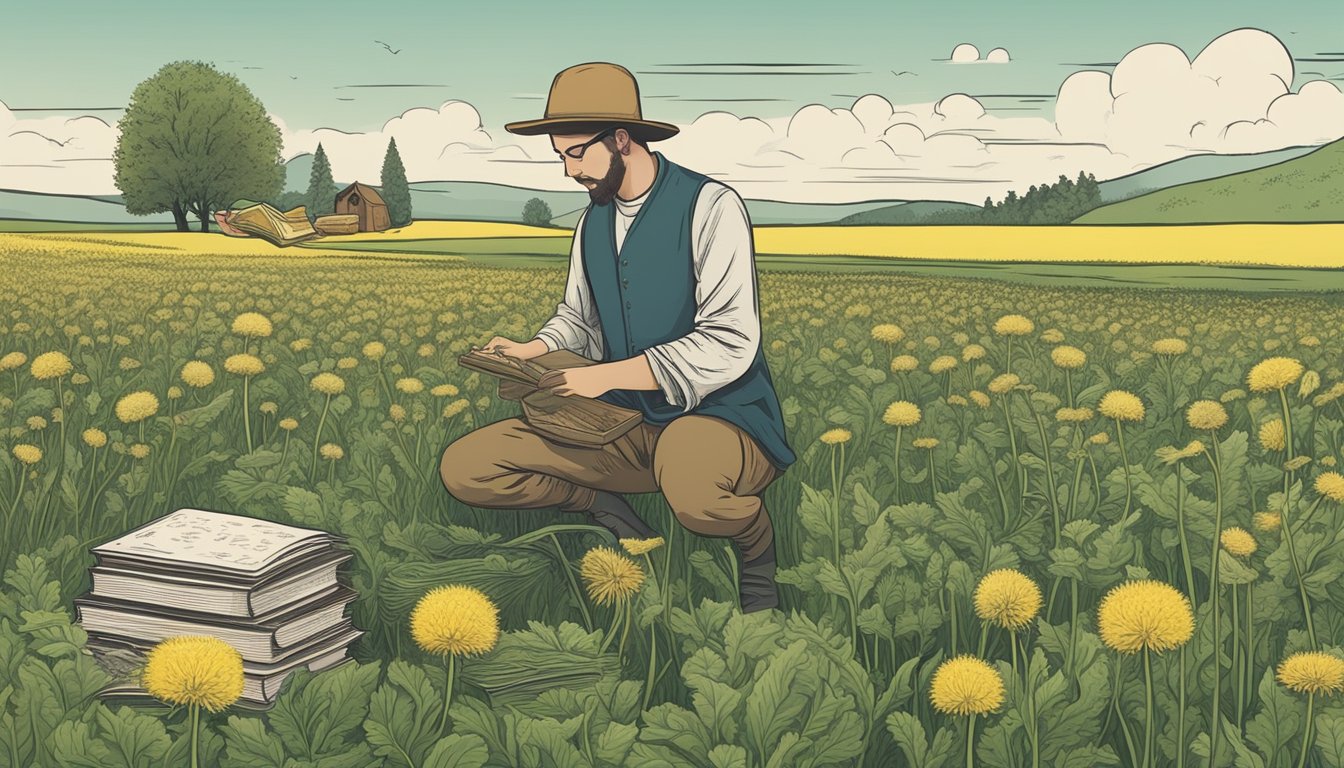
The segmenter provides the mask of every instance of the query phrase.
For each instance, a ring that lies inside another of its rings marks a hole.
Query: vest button
[[[629,308],[631,307],[631,302],[629,301],[626,302],[626,307]]]
[[[628,260],[622,260],[622,265],[624,266],[628,266]]]
[[[622,279],[622,283],[627,287],[628,287],[628,279]]]

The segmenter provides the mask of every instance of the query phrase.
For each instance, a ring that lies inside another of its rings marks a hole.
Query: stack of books
[[[214,216],[223,234],[239,237],[257,236],[279,246],[288,246],[323,236],[312,225],[308,219],[305,206],[298,206],[284,213],[266,203],[257,203],[241,209],[217,212]]]
[[[92,590],[74,600],[78,621],[88,634],[89,651],[118,681],[101,692],[106,696],[147,696],[137,677],[146,653],[161,640],[180,635],[209,635],[224,641],[241,653],[244,671],[243,704],[266,707],[272,702],[286,676],[296,668],[325,669],[346,661],[348,647],[363,634],[344,613],[357,594],[342,582],[340,566],[352,557],[342,537],[322,531],[285,525],[261,519],[185,507],[93,549]]]

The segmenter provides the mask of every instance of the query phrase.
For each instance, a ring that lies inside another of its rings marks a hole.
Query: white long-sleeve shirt
[[[684,336],[643,350],[656,381],[669,403],[690,412],[711,392],[738,379],[747,371],[760,345],[760,326],[753,241],[748,213],[741,197],[727,185],[711,180],[702,186],[694,209],[691,234],[696,284],[697,309],[694,329]],[[583,272],[582,231],[586,210],[575,227],[564,300],[557,306],[556,312],[536,334],[551,352],[561,347],[598,361],[604,353],[598,313]],[[649,191],[629,202],[616,197],[615,236],[618,254],[631,223],[649,195]]]

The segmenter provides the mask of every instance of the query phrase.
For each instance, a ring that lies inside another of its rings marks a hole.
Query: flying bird
[[[399,53],[401,49],[393,50],[387,43],[380,41],[375,40],[374,42],[378,43],[382,45],[391,53],[395,55]]]
[[[298,77],[296,76],[291,75],[290,78],[291,79],[298,79]]]
[[[918,74],[907,70],[898,73],[894,71],[891,71],[894,76],[900,76],[906,74],[912,74],[918,76]]]

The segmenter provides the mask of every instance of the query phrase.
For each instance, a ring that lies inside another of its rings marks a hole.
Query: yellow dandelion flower
[[[1263,449],[1269,451],[1284,451],[1286,446],[1286,438],[1283,419],[1276,418],[1266,422],[1259,427],[1258,438],[1259,442]]]
[[[359,361],[357,358],[348,356],[340,358],[337,362],[337,368],[340,370],[349,370],[357,367]]]
[[[180,399],[183,395],[183,390],[174,384],[167,389],[167,397],[171,400]]]
[[[1187,422],[1192,429],[1201,430],[1217,430],[1226,424],[1228,420],[1228,415],[1221,403],[1211,400],[1200,400],[1191,404],[1187,411]]]
[[[1003,628],[1015,631],[1026,627],[1037,615],[1042,605],[1041,591],[1034,581],[1019,571],[1012,569],[1000,569],[991,572],[981,579],[974,594],[974,602],[977,615],[983,620],[990,621]]]
[[[45,429],[47,426],[47,420],[41,416],[36,415],[27,418],[25,422],[28,428],[32,431],[39,431]]]
[[[916,448],[931,449],[935,448],[939,443],[938,438],[932,437],[921,437],[912,441],[912,446]]]
[[[644,554],[657,548],[665,543],[663,537],[657,537],[644,539],[636,538],[620,538],[619,542],[626,552],[633,556]]]
[[[1170,585],[1156,580],[1138,580],[1124,583],[1111,589],[1102,600],[1098,612],[1098,622],[1101,638],[1108,647],[1121,653],[1134,653],[1144,649],[1160,652],[1177,648],[1189,640],[1193,634],[1194,620],[1188,598]]]
[[[1143,402],[1136,396],[1128,391],[1120,390],[1112,390],[1103,396],[1098,406],[1099,411],[1105,416],[1120,421],[1142,421],[1145,416],[1145,410]]]
[[[42,456],[42,452],[40,448],[34,445],[28,444],[16,444],[11,450],[15,458],[22,463],[30,466],[41,460]]]
[[[322,458],[334,461],[343,458],[344,452],[341,446],[333,443],[325,443],[321,445],[319,452]]]
[[[1062,369],[1080,369],[1086,364],[1086,353],[1082,350],[1072,346],[1057,346],[1052,349],[1051,356],[1053,364]]]
[[[442,412],[443,418],[450,419],[466,410],[470,407],[470,402],[466,399],[460,398],[445,406]]]
[[[412,377],[407,377],[398,379],[395,384],[395,388],[399,391],[406,394],[414,394],[423,391],[424,387],[423,383],[420,379]]]
[[[962,357],[963,361],[968,362],[983,359],[987,354],[985,348],[979,344],[968,344],[963,348]]]
[[[918,359],[911,355],[903,354],[893,358],[890,365],[891,371],[896,373],[909,372],[915,370],[919,367]]]
[[[852,435],[849,430],[842,428],[833,428],[828,430],[820,436],[821,442],[829,445],[833,445],[847,442],[851,439]]]
[[[1005,373],[997,376],[992,379],[987,386],[987,389],[994,394],[1005,394],[1020,384],[1020,377],[1012,373]]]
[[[620,600],[628,599],[638,591],[642,585],[644,577],[643,571],[636,563],[611,548],[600,546],[589,550],[582,558],[580,572],[584,579],[589,596],[601,606]]]
[[[1333,471],[1321,473],[1314,481],[1314,487],[1316,492],[1336,502],[1344,502],[1344,475]]]
[[[107,436],[102,430],[95,428],[87,428],[82,433],[82,440],[89,446],[93,448],[101,448],[105,446],[107,442]]]
[[[389,408],[389,417],[394,423],[399,423],[405,420],[406,416],[405,408],[399,404],[394,403]]]
[[[1267,511],[1256,512],[1253,516],[1253,523],[1257,530],[1264,532],[1271,532],[1279,529],[1282,521],[1281,514],[1277,512]]]
[[[1277,669],[1277,677],[1280,683],[1291,690],[1301,693],[1330,695],[1344,690],[1344,660],[1324,652],[1314,651],[1296,653],[1283,660]]]
[[[267,337],[271,335],[273,330],[271,322],[263,315],[253,312],[247,312],[239,315],[233,320],[232,329],[233,333],[254,338]]]
[[[386,347],[381,341],[371,341],[362,346],[362,354],[367,358],[371,360],[379,360],[386,354]]]
[[[141,443],[137,443],[130,446],[129,451],[132,456],[137,459],[143,459],[149,456],[151,448],[148,444]]]
[[[158,398],[152,393],[147,391],[138,391],[124,396],[115,405],[115,415],[124,423],[130,423],[142,421],[156,414],[159,408]]]
[[[0,358],[0,372],[10,371],[19,368],[27,362],[27,355],[20,351],[12,351]]]
[[[234,354],[225,359],[224,368],[227,372],[237,375],[248,376],[255,376],[265,371],[265,367],[260,358],[250,354]]]
[[[917,405],[908,401],[897,401],[890,404],[886,409],[883,416],[883,420],[887,425],[905,427],[918,424],[921,418],[921,411]]]
[[[993,329],[996,334],[1003,336],[1017,336],[1031,334],[1034,330],[1034,325],[1032,321],[1020,314],[1010,314],[999,318],[994,324]]]
[[[280,420],[277,426],[286,431],[291,431],[298,427],[298,422],[293,418],[287,417]]]
[[[951,405],[962,406],[967,406],[969,403],[966,398],[958,394],[953,394],[946,397],[946,402]]]
[[[1056,420],[1068,423],[1079,423],[1090,420],[1094,415],[1093,411],[1089,408],[1083,407],[1076,408],[1062,407],[1056,411]]]
[[[1243,528],[1237,527],[1230,527],[1223,530],[1220,536],[1222,547],[1230,554],[1237,557],[1248,557],[1256,551],[1257,543],[1253,536]]]
[[[973,390],[967,394],[971,401],[981,408],[987,408],[991,405],[992,401],[985,393],[978,390]]]
[[[962,655],[943,661],[936,670],[931,681],[930,700],[935,709],[946,715],[983,715],[997,710],[1004,701],[1004,683],[997,670],[982,659],[969,655]]]
[[[278,404],[273,401],[263,401],[259,407],[260,412],[269,415],[275,415],[278,411]]]
[[[950,355],[942,355],[935,358],[930,364],[929,369],[930,373],[937,375],[955,369],[958,364],[957,359]]]
[[[1250,371],[1247,378],[1248,385],[1251,390],[1257,392],[1264,392],[1283,389],[1298,380],[1304,372],[1304,366],[1296,359],[1285,357],[1272,357],[1264,360],[1254,366]]]
[[[1177,338],[1165,338],[1155,341],[1152,345],[1152,349],[1153,353],[1161,355],[1174,356],[1184,354],[1189,350],[1188,344],[1185,340]]]
[[[905,335],[904,331],[898,326],[893,324],[880,324],[873,327],[871,332],[871,336],[874,341],[885,343],[896,343],[903,339]]]
[[[1047,343],[1056,344],[1064,340],[1064,336],[1063,332],[1056,328],[1050,328],[1041,333],[1041,340]]]
[[[311,348],[312,344],[311,339],[305,338],[301,338],[293,340],[289,345],[292,351],[297,353]]]
[[[45,380],[64,376],[72,370],[72,363],[64,353],[56,351],[39,354],[31,363],[30,370],[33,377],[39,380]]]
[[[332,396],[340,394],[344,391],[345,383],[342,378],[332,373],[326,372],[315,375],[311,382],[311,388],[320,393]]]
[[[483,591],[468,585],[447,585],[430,590],[417,602],[410,619],[412,637],[419,647],[427,652],[442,655],[461,655],[485,653],[493,649],[499,638],[498,608]]]
[[[218,712],[237,701],[242,695],[244,684],[243,662],[240,653],[221,639],[207,636],[179,636],[169,638],[152,647],[147,657],[142,680],[144,688],[155,697],[171,704],[200,706],[212,712]]]
[[[450,383],[436,385],[430,390],[432,395],[442,397],[458,396],[459,392],[458,388],[454,385]]]
[[[86,374],[77,372],[71,375],[71,383],[77,385],[81,385],[89,383],[91,380]]]

